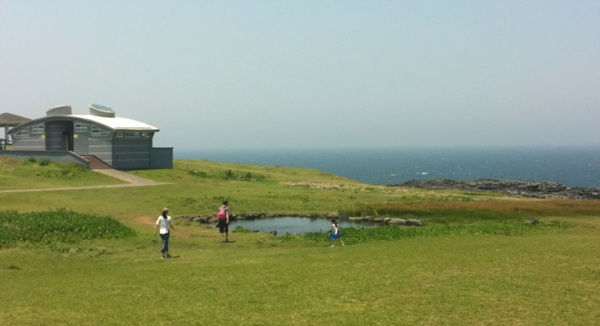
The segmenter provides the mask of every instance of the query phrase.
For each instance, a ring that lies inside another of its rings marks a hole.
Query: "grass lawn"
[[[330,248],[326,243],[280,243],[271,236],[244,233],[232,235],[236,242],[228,244],[218,243],[216,230],[182,228],[181,235],[175,231],[171,245],[174,258],[166,260],[159,259],[159,241],[146,232],[131,240],[95,241],[84,243],[65,252],[57,252],[46,249],[16,248],[0,251],[0,284],[6,298],[0,317],[4,325],[34,325],[47,324],[80,325],[214,324],[257,325],[307,324],[374,325],[406,324],[489,325],[507,324],[540,325],[593,325],[600,317],[597,308],[600,304],[600,267],[598,232],[596,228],[571,229],[562,233],[530,236],[472,236],[406,239]]]
[[[0,209],[27,212],[62,208],[88,214],[110,216],[135,230],[138,235],[117,239],[84,240],[74,243],[33,244],[28,242],[0,249],[0,286],[4,300],[0,315],[1,325],[455,325],[595,325],[600,319],[600,240],[600,203],[586,201],[546,201],[444,191],[434,192],[367,185],[311,170],[226,164],[203,161],[177,161],[174,170],[132,172],[170,185],[137,188],[103,189],[33,193],[0,193]],[[221,199],[229,199],[234,212],[283,212],[322,215],[334,212],[363,212],[418,217],[426,223],[424,229],[448,225],[483,225],[493,219],[520,220],[533,215],[543,223],[564,223],[566,227],[541,229],[516,235],[497,234],[453,233],[431,236],[400,237],[394,240],[353,243],[350,238],[345,239],[347,246],[330,248],[325,235],[321,241],[295,236],[284,237],[242,232],[231,233],[232,243],[220,243],[217,230],[189,224],[176,224],[171,241],[172,259],[160,259],[160,238],[152,235],[153,223],[163,206],[170,206],[172,216],[213,213]],[[254,181],[239,181],[249,173]]]

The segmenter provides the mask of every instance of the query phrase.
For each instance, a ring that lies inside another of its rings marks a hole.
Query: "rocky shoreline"
[[[519,180],[507,180],[487,179],[465,180],[435,179],[433,180],[410,180],[400,184],[388,185],[391,187],[407,187],[434,190],[446,190],[451,189],[465,191],[479,191],[500,193],[513,196],[526,197],[549,199],[571,199],[600,200],[600,188],[596,188],[576,187],[570,188],[562,184],[554,182]]]

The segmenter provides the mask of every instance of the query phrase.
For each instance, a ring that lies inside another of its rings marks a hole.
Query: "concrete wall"
[[[106,163],[114,168],[119,169],[113,166],[113,154],[112,139],[109,137],[95,138],[97,137],[90,137],[89,140],[89,147],[87,155],[94,155]]]
[[[151,169],[173,169],[173,147],[168,148],[153,148],[152,151]]]
[[[149,138],[116,138],[113,145],[114,155],[112,164],[113,168],[121,170],[144,169],[149,169],[151,165],[152,139],[148,137]]]
[[[44,158],[49,159],[54,162],[67,163],[72,163],[80,165],[86,168],[89,168],[89,163],[78,155],[72,152],[54,151],[32,151],[9,150],[5,151],[0,151],[0,156],[9,157],[13,157],[22,159],[26,160],[32,157],[38,160]]]

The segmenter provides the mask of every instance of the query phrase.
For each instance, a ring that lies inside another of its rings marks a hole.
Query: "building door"
[[[68,151],[74,151],[74,135],[72,131],[63,131],[63,150]]]
[[[59,120],[57,121],[50,121],[45,123],[45,129],[46,151],[73,151],[74,147],[74,135],[73,122],[66,120]]]

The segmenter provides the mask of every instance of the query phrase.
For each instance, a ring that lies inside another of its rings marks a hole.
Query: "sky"
[[[89,114],[88,104],[97,103],[111,108],[120,116],[144,122],[161,129],[154,139],[154,146],[184,149],[215,149],[409,147],[582,146],[600,146],[600,1],[516,0],[497,1],[351,0],[193,1],[115,0],[0,0],[0,113],[7,112],[33,119],[43,117],[49,108],[71,104],[74,114]]]

